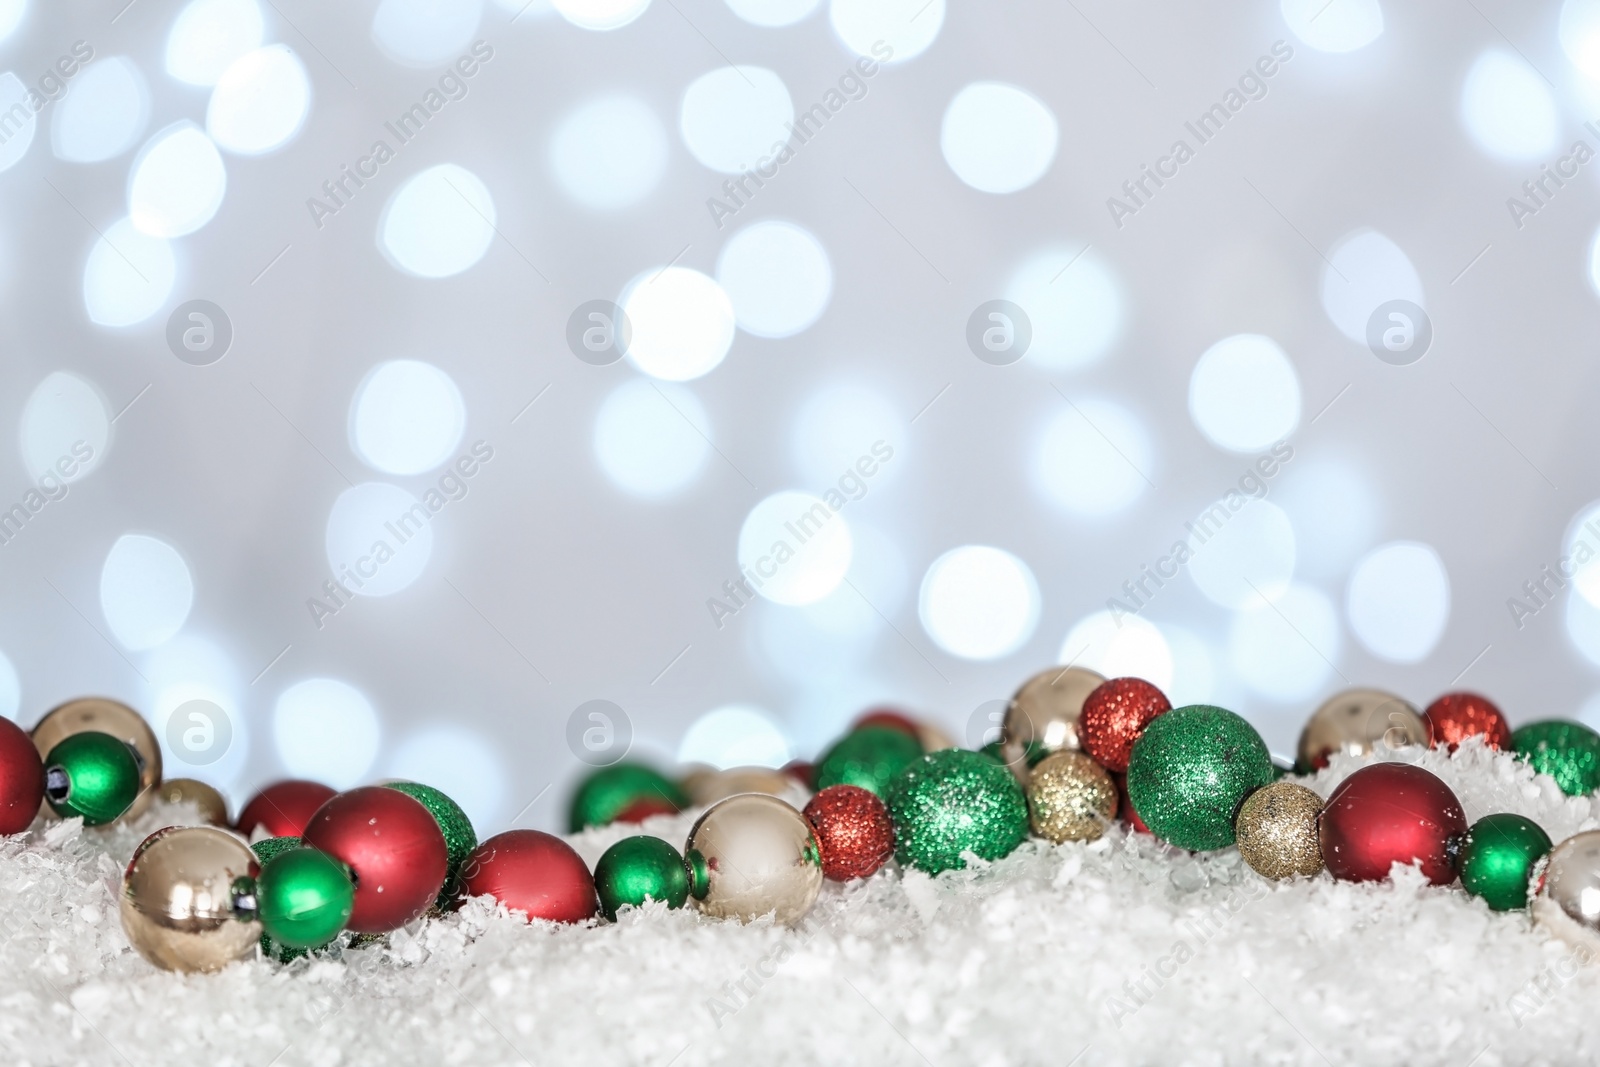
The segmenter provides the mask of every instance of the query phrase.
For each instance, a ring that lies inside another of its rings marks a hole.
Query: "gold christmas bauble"
[[[917,737],[925,752],[933,752],[958,747],[956,741],[940,727],[924,720],[919,720],[917,724]]]
[[[727,798],[710,807],[692,827],[683,852],[690,872],[690,894],[699,910],[711,916],[748,921],[773,912],[778,923],[793,924],[808,913],[820,892],[823,876],[818,846],[809,823],[798,810],[778,798],[761,794],[744,794]]]
[[[147,809],[153,798],[152,789],[162,781],[162,763],[160,746],[154,733],[144,718],[129,706],[108,698],[84,698],[67,702],[49,711],[31,731],[31,738],[43,759],[65,738],[84,732],[95,731],[106,733],[125,742],[133,748],[140,770],[140,792],[120,819],[131,820]],[[49,818],[60,818],[46,802],[41,808]]]
[[[166,970],[189,972],[214,971],[253,954],[263,929],[254,916],[254,879],[259,870],[254,853],[240,836],[214,827],[168,827],[148,836],[137,848],[124,875],[120,906],[123,928],[132,946],[151,963]]]
[[[1330,756],[1337,752],[1364,756],[1378,749],[1396,750],[1408,746],[1427,746],[1430,732],[1417,708],[1398,696],[1378,689],[1347,689],[1328,699],[1312,715],[1301,733],[1297,753],[1297,766],[1303,774],[1326,766]]]
[[[1252,869],[1264,877],[1280,880],[1298,875],[1312,877],[1324,868],[1317,820],[1324,805],[1322,798],[1310,789],[1291,782],[1277,781],[1256,790],[1243,801],[1235,820],[1236,843],[1241,856]]]
[[[1118,791],[1108,772],[1083,752],[1061,751],[1045,758],[1034,767],[1026,787],[1031,826],[1035,833],[1055,843],[1094,840],[1102,835],[1118,809]]]
[[[1039,673],[1027,680],[1011,699],[1002,723],[1001,746],[1002,757],[1025,787],[1031,770],[1028,756],[1081,748],[1078,724],[1085,698],[1106,679],[1096,672],[1080,667],[1055,667]]]
[[[683,783],[691,801],[696,806],[706,806],[741,793],[757,793],[780,797],[789,797],[798,790],[798,783],[790,776],[778,770],[759,767],[736,767],[723,770],[699,771],[685,777]]]
[[[1553,935],[1585,954],[1588,961],[1600,960],[1600,829],[1577,833],[1557,844],[1535,870],[1532,881],[1536,889],[1530,909],[1534,919]]]
[[[195,805],[203,821],[207,824],[217,826],[229,826],[226,802],[220,793],[212,786],[194,779],[179,778],[162,781],[155,789],[155,797],[168,803],[189,803]]]

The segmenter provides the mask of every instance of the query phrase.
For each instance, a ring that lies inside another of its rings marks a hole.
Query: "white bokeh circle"
[[[793,101],[781,78],[768,68],[744,65],[717,68],[695,79],[685,90],[680,111],[680,132],[689,151],[701,164],[720,173],[737,174],[760,167],[763,159],[772,159],[790,138],[789,125],[795,118]]]
[[[769,495],[752,508],[742,524],[738,537],[737,558],[741,570],[750,580],[760,595],[776,603],[793,606],[812,604],[831,594],[843,582],[852,560],[853,542],[845,519],[820,498],[801,491],[785,490]]]
[[[811,232],[788,221],[768,220],[751,225],[735,233],[724,246],[717,263],[716,278],[731,300],[739,328],[762,338],[781,338],[796,335],[815,323],[826,308],[832,292],[833,274],[826,250]]]
[[[381,363],[368,372],[354,395],[350,415],[350,433],[353,450],[372,468],[389,474],[412,475],[431,470],[451,459],[465,431],[466,407],[459,389],[449,375],[432,364],[416,360],[395,360]]]
[[[1056,157],[1060,128],[1050,108],[1032,94],[1016,86],[998,82],[975,82],[960,90],[947,106],[941,125],[940,147],[946,162],[963,183],[984,193],[1011,194],[1029,187],[1043,177]]]
[[[635,378],[617,387],[602,404],[594,420],[593,447],[601,470],[614,485],[628,493],[651,500],[672,495],[689,485],[704,469],[711,452],[711,429],[706,409],[688,388],[674,383],[660,383]]]
[[[495,238],[496,209],[488,188],[475,174],[458,165],[446,163],[430,167],[413,176],[396,192],[386,207],[379,228],[379,245],[392,264],[404,272],[424,278],[442,278],[461,273],[480,261]]]
[[[138,652],[154,648],[173,638],[185,623],[193,606],[195,589],[190,569],[178,551],[165,541],[147,534],[123,534],[111,547],[101,569],[99,596],[102,612],[112,636],[127,649]]]
[[[993,546],[967,545],[950,550],[933,561],[924,576],[919,593],[919,618],[927,634],[942,650],[961,658],[980,661],[997,660],[1018,651],[1034,634],[1040,617],[1041,597],[1037,581],[1028,565],[1011,553]]]
[[[1190,521],[1188,543],[1193,554],[1187,565],[1189,574],[1204,596],[1215,604],[1232,609],[1246,609],[1278,598],[1288,587],[1295,573],[1296,543],[1293,527],[1285,512],[1272,502],[1232,491]]]
[[[363,783],[377,756],[381,734],[380,718],[365,694],[347,683],[329,678],[311,678],[288,687],[278,698],[273,715],[273,735],[278,756],[289,776],[321,782],[341,791]]]
[[[1423,661],[1438,644],[1449,621],[1451,601],[1449,577],[1441,557],[1431,546],[1417,542],[1391,542],[1373,549],[1357,563],[1351,575],[1346,595],[1346,610],[1352,631],[1370,654],[1389,662],[1407,664]]]
[[[617,211],[636,205],[658,186],[666,169],[668,148],[667,132],[651,107],[632,95],[611,95],[588,101],[563,118],[551,136],[550,163],[555,182],[568,197],[587,208],[600,211]]]
[[[369,482],[349,487],[338,496],[330,512],[325,533],[326,555],[335,580],[357,595],[381,597],[394,594],[411,585],[423,573],[431,556],[433,542],[432,517],[427,505],[405,490],[387,483]]]
[[[258,155],[273,151],[292,140],[300,131],[311,108],[311,80],[302,60],[287,45],[275,44],[251,51],[232,63],[217,82],[207,108],[206,130],[217,145],[224,150],[243,155]]]
[[[640,371],[656,378],[671,381],[687,381],[703,376],[722,362],[733,342],[737,322],[730,297],[714,279],[689,267],[670,266],[644,272],[628,283],[618,301],[627,318],[631,334],[625,355]]]
[[[1033,453],[1032,473],[1036,488],[1044,497],[1067,512],[1084,517],[1100,517],[1120,512],[1136,501],[1148,486],[1147,477],[1153,461],[1153,449],[1147,432],[1138,417],[1118,403],[1098,398],[1081,398],[1056,415],[1046,424]]]
[[[1259,452],[1288,437],[1297,427],[1301,409],[1299,378],[1289,357],[1275,341],[1262,335],[1241,334],[1221,339],[1203,353],[1191,374],[1188,398],[1189,411],[1197,427],[1215,445],[1234,452]]]

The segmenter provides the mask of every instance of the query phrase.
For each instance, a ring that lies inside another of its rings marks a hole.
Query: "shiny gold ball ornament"
[[[212,786],[194,779],[181,778],[163,781],[156,787],[155,794],[156,798],[171,804],[182,803],[194,804],[202,820],[209,825],[227,827],[229,823],[226,802],[220,793]]]
[[[692,827],[683,852],[689,873],[690,894],[698,909],[710,916],[748,921],[772,913],[780,924],[792,925],[808,913],[817,897],[824,879],[818,845],[808,822],[799,811],[778,798],[760,794],[745,794],[724,799],[707,810]]]
[[[1252,870],[1266,878],[1280,880],[1296,876],[1312,877],[1324,868],[1318,822],[1324,803],[1320,796],[1304,786],[1280,780],[1259,788],[1244,799],[1235,820],[1236,843],[1241,856]]]
[[[1302,731],[1297,750],[1297,768],[1302,773],[1310,773],[1327,765],[1331,755],[1338,752],[1359,756],[1386,749],[1391,751],[1408,746],[1427,746],[1431,740],[1428,725],[1419,710],[1399,696],[1377,689],[1358,688],[1337,693],[1316,709]]]
[[[1026,790],[1032,832],[1058,844],[1067,841],[1087,841],[1099,838],[1116,814],[1118,803],[1118,790],[1108,772],[1082,752],[1061,751],[1045,758],[1032,769]]]
[[[1534,895],[1531,906],[1533,918],[1552,934],[1576,948],[1587,953],[1591,961],[1600,953],[1600,829],[1577,833],[1556,845],[1533,875]]]
[[[103,732],[124,741],[133,749],[140,771],[140,791],[122,818],[133,819],[147,809],[153,797],[153,788],[162,781],[162,763],[160,745],[152,729],[139,713],[121,702],[105,698],[84,698],[67,702],[49,711],[31,731],[31,737],[41,756],[45,757],[62,741],[71,736],[86,732]],[[47,803],[43,809],[52,817],[56,817]]]
[[[1031,773],[1027,756],[1030,749],[1047,753],[1081,749],[1078,722],[1086,698],[1106,680],[1101,674],[1081,667],[1053,667],[1029,678],[1013,696],[1003,719],[1000,746],[1002,759],[1025,786]]]
[[[735,795],[746,793],[758,793],[780,797],[788,796],[796,791],[796,783],[792,777],[778,770],[760,767],[736,767],[723,770],[709,770],[685,776],[683,785],[693,805],[706,806]]]
[[[138,846],[124,874],[120,906],[122,925],[130,943],[147,960],[162,969],[185,972],[215,971],[253,954],[263,930],[255,915],[255,877],[260,872],[253,852],[240,836],[215,827],[169,827],[153,833]]]

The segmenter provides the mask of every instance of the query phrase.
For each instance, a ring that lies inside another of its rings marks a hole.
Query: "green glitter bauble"
[[[1127,772],[1127,791],[1134,809],[1155,836],[1179,847],[1196,851],[1221,849],[1235,842],[1234,818],[1240,804],[1254,790],[1275,780],[1275,773],[1268,749],[1255,729],[1236,713],[1208,705],[1191,705],[1170,711],[1151,721],[1133,748]]]
[[[348,870],[339,860],[317,849],[302,846],[281,851],[263,864],[256,882],[257,915],[267,936],[287,949],[310,950],[328,944],[343,930],[354,908],[355,887]]]
[[[1512,733],[1512,746],[1517,755],[1531,764],[1537,772],[1551,775],[1565,794],[1577,796],[1588,794],[1600,786],[1600,734],[1578,722],[1551,720],[1526,724]]]
[[[1498,911],[1518,910],[1527,906],[1529,883],[1533,867],[1552,847],[1551,839],[1539,825],[1519,814],[1501,813],[1487,816],[1471,826],[1458,863],[1462,885],[1471,894],[1483,898],[1491,909]]]
[[[1007,855],[1026,839],[1030,823],[1026,798],[1016,778],[1006,766],[976,751],[949,749],[929,753],[907,766],[891,781],[884,797],[894,826],[897,857],[901,863],[934,874],[964,866],[963,851],[990,861]]]
[[[920,742],[903,731],[883,726],[864,726],[843,737],[824,754],[817,764],[815,775],[815,786],[818,791],[834,785],[845,784],[861,787],[882,798],[890,781],[909,764],[924,754]]]
[[[441,829],[447,848],[447,875],[435,905],[443,910],[455,902],[460,890],[459,877],[460,869],[479,843],[470,820],[461,808],[448,796],[436,788],[409,781],[395,781],[385,785],[419,801],[431,814]]]
[[[608,919],[615,920],[618,909],[625,905],[643,905],[647,899],[665,901],[669,908],[681,908],[689,895],[689,874],[683,856],[671,845],[659,838],[641,835],[623,839],[610,846],[597,862],[594,871],[595,887],[602,911]]]
[[[283,853],[301,846],[302,842],[300,837],[287,836],[263,839],[251,845],[259,863],[263,866],[270,860]],[[283,964],[307,954],[305,950],[277,944],[264,932],[260,940],[260,946],[264,955]]]
[[[106,733],[87,731],[66,737],[54,747],[46,758],[46,799],[61,818],[81,817],[87,827],[112,823],[130,807],[140,791],[141,771],[134,750],[121,740]]]
[[[575,833],[587,828],[608,825],[638,800],[653,799],[680,809],[688,806],[688,799],[680,786],[652,768],[638,763],[622,762],[593,771],[580,785],[572,800],[569,816],[569,830]]]

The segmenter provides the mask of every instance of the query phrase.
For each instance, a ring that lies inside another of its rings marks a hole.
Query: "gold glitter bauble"
[[[1600,959],[1600,831],[1592,830],[1576,834],[1559,843],[1537,867],[1532,879],[1535,890],[1530,909],[1535,920],[1549,932],[1577,950],[1585,963]]]
[[[793,924],[807,914],[818,896],[823,880],[819,849],[810,825],[799,811],[778,798],[760,794],[744,794],[722,800],[706,811],[691,829],[683,852],[690,873],[690,893],[697,907],[707,915],[748,921],[773,912],[778,923]]]
[[[698,771],[684,778],[683,784],[694,806],[706,806],[735,795],[747,793],[757,793],[786,798],[797,792],[798,783],[790,776],[778,770],[759,767],[737,767],[724,770]]]
[[[212,786],[194,779],[180,778],[163,781],[156,787],[155,797],[168,803],[191,803],[198,809],[201,818],[206,824],[225,827],[229,826],[226,802],[220,793]]]
[[[1024,683],[1011,700],[1002,723],[1001,746],[1002,758],[1025,787],[1030,773],[1029,752],[1048,754],[1058,751],[1080,749],[1078,722],[1086,697],[1106,679],[1096,672],[1080,667],[1056,667],[1036,674]]]
[[[133,819],[147,809],[153,798],[152,789],[162,781],[162,763],[160,746],[150,726],[134,709],[120,702],[105,698],[83,698],[62,704],[47,713],[31,731],[31,737],[41,756],[46,757],[63,739],[83,732],[96,731],[105,733],[124,741],[133,748],[140,768],[140,792],[119,821]],[[41,806],[48,818],[59,818],[46,802]]]
[[[1323,799],[1310,789],[1291,782],[1277,781],[1256,790],[1243,801],[1235,821],[1236,844],[1243,859],[1255,871],[1264,877],[1280,880],[1297,875],[1312,877],[1324,868],[1319,836],[1318,819],[1324,805]]]
[[[1430,734],[1425,721],[1414,706],[1394,694],[1375,689],[1351,689],[1337,694],[1323,703],[1308,720],[1298,741],[1297,767],[1303,774],[1326,766],[1330,756],[1337,752],[1365,756],[1380,747],[1393,750],[1408,746],[1427,746]]]
[[[1102,835],[1117,811],[1118,791],[1108,772],[1082,752],[1062,751],[1045,758],[1033,768],[1026,789],[1031,826],[1035,833],[1054,842],[1095,840]]]
[[[124,875],[120,906],[123,927],[130,943],[150,963],[167,970],[187,972],[212,971],[253,955],[263,932],[260,923],[253,918],[255,876],[259,870],[255,855],[240,836],[214,827],[167,827],[149,836],[137,847]]]

